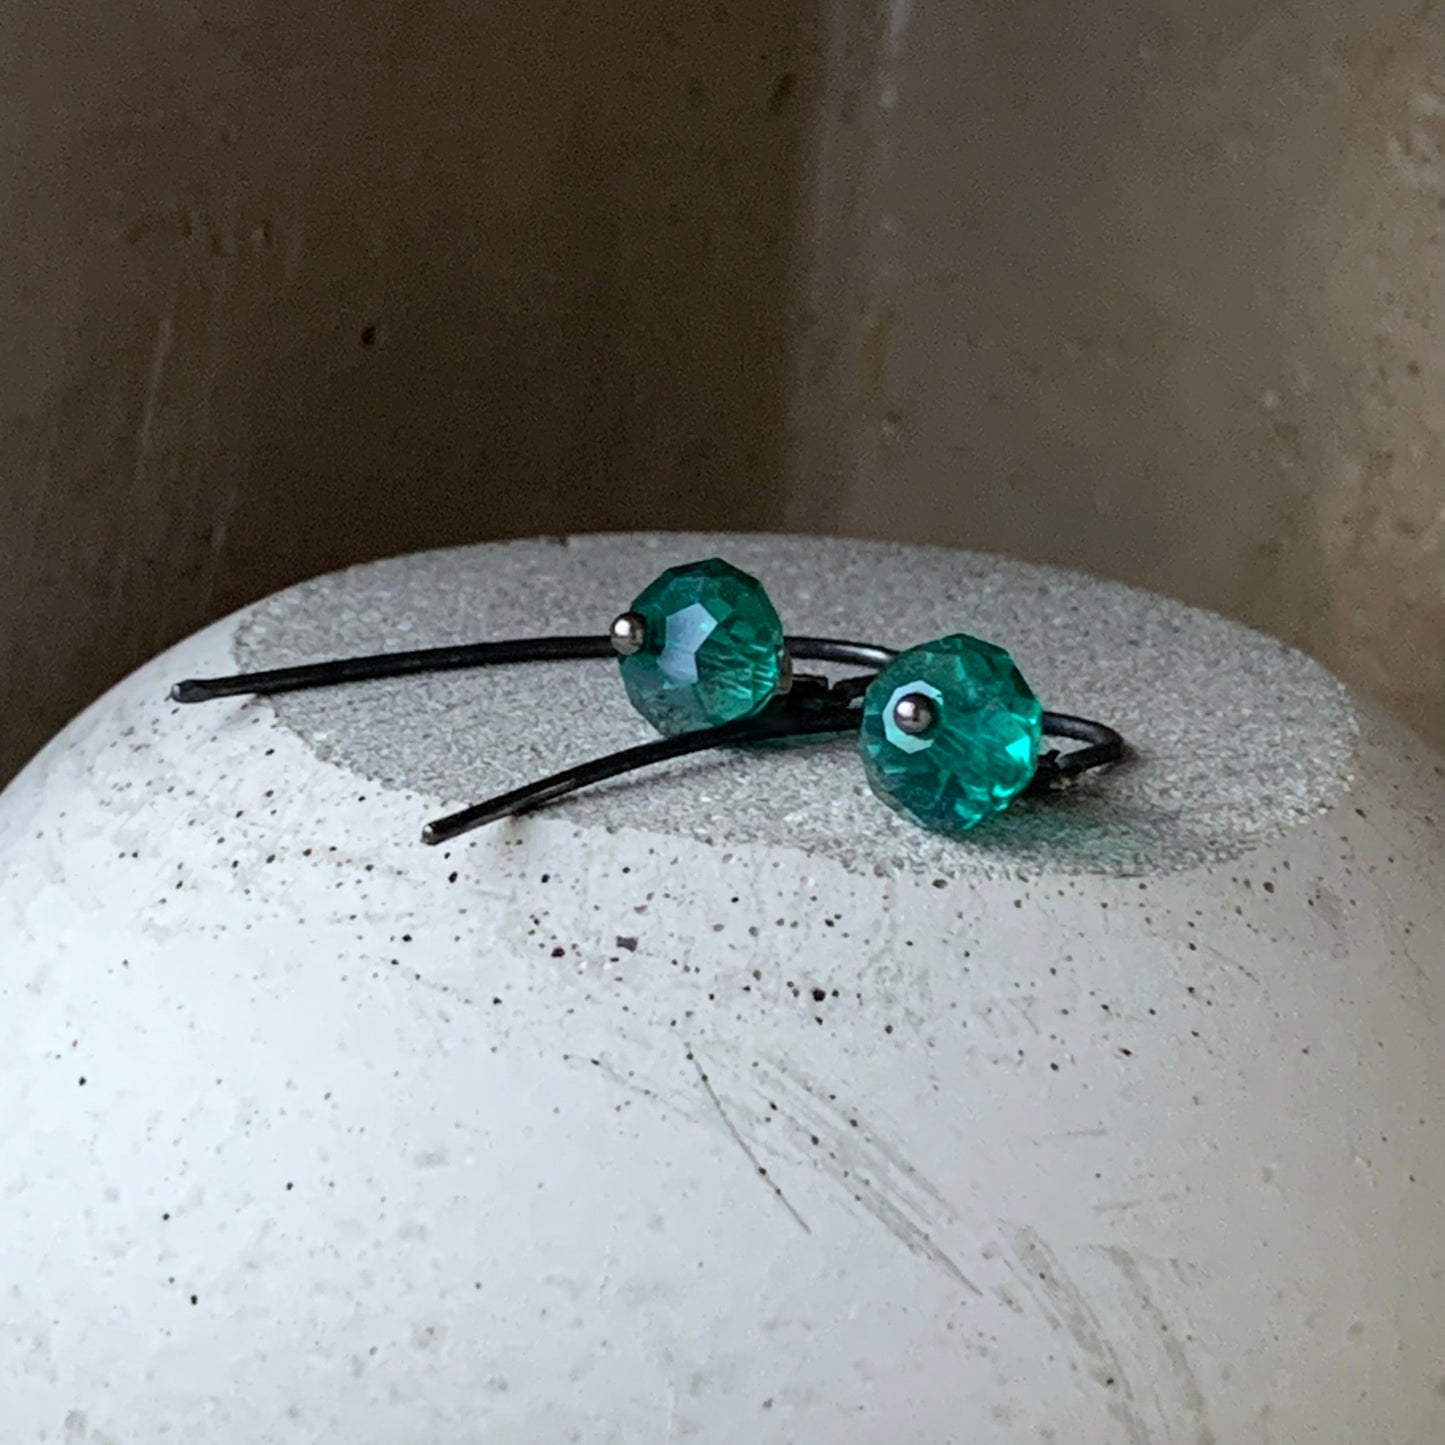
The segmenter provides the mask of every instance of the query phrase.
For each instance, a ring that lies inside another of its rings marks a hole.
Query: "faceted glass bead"
[[[758,580],[717,558],[666,570],[636,598],[629,609],[643,617],[644,641],[640,651],[620,658],[622,677],[633,706],[662,733],[669,736],[752,716],[766,706],[777,690],[785,650],[782,623]]]
[[[959,835],[1007,806],[1032,779],[1037,767],[1043,709],[1005,650],[960,633],[902,652],[870,684],[865,700],[858,744],[870,786],[884,802],[929,830]],[[909,733],[899,727],[894,712],[901,697],[918,694],[932,702],[933,722],[923,733]]]

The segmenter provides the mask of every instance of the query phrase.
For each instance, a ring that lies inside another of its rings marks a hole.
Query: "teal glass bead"
[[[621,675],[633,706],[663,734],[670,736],[753,716],[764,708],[777,692],[784,656],[784,631],[777,613],[758,580],[717,558],[667,569],[633,601],[630,611],[642,619],[642,642],[638,651],[620,658]]]
[[[858,745],[870,786],[885,803],[929,830],[959,835],[1007,806],[1028,785],[1037,768],[1043,714],[1041,706],[1006,650],[960,633],[904,651],[879,673],[865,695]]]

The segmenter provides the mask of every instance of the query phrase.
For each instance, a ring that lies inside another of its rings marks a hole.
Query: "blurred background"
[[[1445,10],[1419,0],[1093,0],[1084,6],[997,0],[501,0],[485,5],[454,0],[111,0],[104,6],[16,0],[0,22],[0,782],[86,702],[157,650],[234,607],[321,570],[404,550],[507,536],[603,529],[712,528],[825,531],[967,545],[1088,569],[1220,610],[1302,646],[1445,746]]]

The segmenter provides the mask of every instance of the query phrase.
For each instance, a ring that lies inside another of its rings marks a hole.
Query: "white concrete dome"
[[[406,557],[315,580],[212,627],[141,670],[84,713],[0,797],[0,1439],[26,1441],[535,1445],[539,1441],[967,1445],[1439,1444],[1445,1435],[1445,764],[1299,654],[1222,619],[1109,583],[969,554],[842,541],[688,536],[528,542]],[[961,843],[918,832],[872,798],[850,746],[701,759],[622,782],[439,851],[418,843],[420,824],[451,806],[648,735],[606,662],[452,674],[180,709],[165,697],[175,679],[329,655],[500,636],[597,631],[662,567],[717,553],[761,577],[792,630],[902,645],[965,629],[1008,647],[1048,706],[1114,722],[1139,756],[1064,798],[1025,805]]]

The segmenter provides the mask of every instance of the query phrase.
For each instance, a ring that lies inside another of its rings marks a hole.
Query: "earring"
[[[1128,749],[1120,733],[1103,723],[1044,710],[1004,649],[960,633],[900,652],[868,643],[785,635],[777,614],[758,580],[716,558],[662,572],[611,625],[608,634],[487,642],[351,658],[210,679],[186,679],[171,688],[171,700],[184,704],[243,694],[263,695],[356,681],[459,668],[616,656],[632,705],[663,734],[659,739],[565,770],[425,825],[422,841],[434,845],[501,818],[521,815],[590,785],[651,765],[714,748],[855,734],[867,781],[879,799],[927,830],[963,834],[1025,793],[1047,792],[1091,769],[1122,761]],[[792,674],[793,660],[825,662],[864,671],[832,682],[825,677]],[[1068,752],[1040,751],[1044,734],[1085,744]]]

